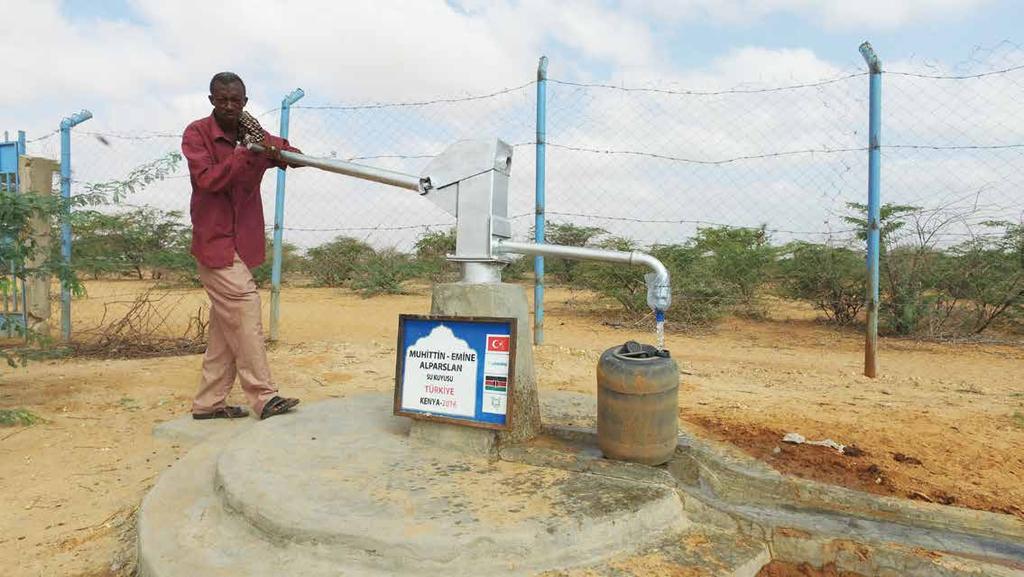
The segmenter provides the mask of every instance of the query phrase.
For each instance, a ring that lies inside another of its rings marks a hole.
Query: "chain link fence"
[[[998,235],[998,230],[983,225],[988,221],[1008,221],[1019,224],[1024,220],[1024,113],[1019,100],[1024,93],[1024,50],[1005,43],[996,49],[977,52],[971,60],[951,69],[924,73],[894,70],[884,73],[882,169],[883,202],[914,207],[916,216],[912,232],[920,241],[943,247],[968,239]]]
[[[759,229],[773,247],[796,241],[859,247],[856,205],[867,202],[868,72],[852,69],[829,78],[785,85],[746,84],[725,89],[666,86],[633,86],[572,82],[553,75],[547,83],[546,221],[596,228],[640,246],[684,244],[708,226]],[[1020,224],[1024,218],[1024,114],[1019,103],[1024,90],[1024,50],[1007,42],[953,67],[915,63],[884,67],[882,106],[882,202],[905,207],[911,221],[901,233],[941,250],[973,238],[1004,234],[991,220]],[[290,141],[306,154],[338,158],[417,175],[448,143],[467,138],[500,138],[515,146],[509,204],[516,238],[529,239],[534,219],[536,80],[490,94],[416,102],[345,105],[317,103],[314,94],[291,108]],[[408,252],[425,232],[449,230],[455,219],[411,192],[309,169],[288,171],[283,240],[305,250],[344,235],[374,246]],[[179,133],[93,132],[85,125],[73,130],[73,194],[86,193],[88,183],[118,181],[136,167],[180,150]],[[129,211],[144,207],[168,212],[186,225],[190,187],[184,161],[177,169],[106,212]],[[53,133],[29,141],[28,154],[59,158],[59,139]],[[275,175],[271,170],[262,183],[268,234],[273,226]],[[279,109],[256,115],[267,129],[277,131]]]
[[[464,139],[501,139],[514,146],[510,207],[518,233],[524,234],[533,218],[535,83],[529,83],[489,95],[411,103],[342,106],[299,103],[291,109],[290,141],[308,155],[344,159],[418,176],[431,159],[452,143]],[[357,238],[377,247],[407,251],[426,230],[446,230],[455,225],[455,218],[410,191],[308,169],[300,169],[289,172],[285,213],[285,239],[301,247],[314,246],[339,235]]]
[[[780,242],[795,239],[817,240],[844,230],[841,219],[846,203],[866,197],[866,138],[863,134],[867,110],[866,74],[852,74],[840,78],[796,86],[708,91],[636,88],[552,81],[549,129],[549,218],[599,227],[644,245],[678,243],[693,237],[700,226],[764,227]]]

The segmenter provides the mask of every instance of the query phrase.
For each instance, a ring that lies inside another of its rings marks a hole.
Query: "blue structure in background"
[[[2,316],[0,316],[0,329],[6,336],[10,337],[27,328],[27,293],[23,278],[19,278],[16,262],[1,263],[0,265],[4,269],[3,277],[0,281],[3,285],[2,298]],[[0,192],[20,194],[20,179],[18,169],[18,158],[25,154],[26,139],[24,131],[18,131],[17,141],[9,141],[8,134],[4,132],[4,140],[0,145]],[[0,242],[6,246],[15,243],[16,239],[5,230]]]
[[[283,254],[283,229],[286,177],[286,170],[278,168],[273,239],[270,335],[270,341],[277,341],[279,324],[280,308],[281,273]],[[288,138],[290,115],[290,107],[305,95],[301,88],[297,88],[282,99],[279,134],[280,138]]]
[[[71,181],[71,151],[70,128],[92,118],[92,113],[87,110],[83,110],[63,119],[60,124],[61,146],[60,180],[61,186],[61,196],[65,205],[61,229],[61,252],[65,266],[70,267],[71,259],[70,189]],[[71,333],[71,297],[70,288],[67,284],[62,282],[61,291],[61,316],[62,338],[65,342],[70,341]]]
[[[25,154],[25,135],[24,131],[18,131],[18,135],[17,140],[13,141],[9,140],[8,134],[4,132],[4,142],[0,143],[0,184],[7,190],[13,180],[15,187],[18,181],[18,157]]]

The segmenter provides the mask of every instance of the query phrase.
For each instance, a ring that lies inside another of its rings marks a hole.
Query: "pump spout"
[[[548,244],[538,244],[499,240],[495,244],[494,250],[495,254],[511,253],[557,257],[578,260],[589,260],[647,266],[652,272],[645,274],[645,280],[647,287],[647,304],[655,314],[658,333],[658,348],[664,348],[663,331],[665,313],[671,304],[671,286],[669,273],[665,266],[654,256],[638,251],[618,251]]]

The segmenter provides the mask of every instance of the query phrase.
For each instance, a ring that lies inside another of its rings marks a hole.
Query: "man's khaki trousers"
[[[237,375],[250,406],[259,416],[265,403],[277,394],[277,389],[272,383],[265,349],[261,317],[261,300],[252,276],[248,268],[236,254],[231,266],[213,269],[198,264],[199,277],[211,301],[208,343],[202,366],[202,381],[193,403],[192,411],[195,415],[209,413],[226,406],[227,398]]]

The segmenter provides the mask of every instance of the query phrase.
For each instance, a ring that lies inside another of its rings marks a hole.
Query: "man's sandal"
[[[284,398],[276,396],[266,402],[261,412],[260,419],[266,419],[270,417],[286,413],[299,404],[299,399],[293,398]]]
[[[224,418],[229,419],[243,418],[248,416],[249,412],[245,408],[238,406],[225,406],[208,413],[193,413],[192,415],[194,419],[199,420]]]

